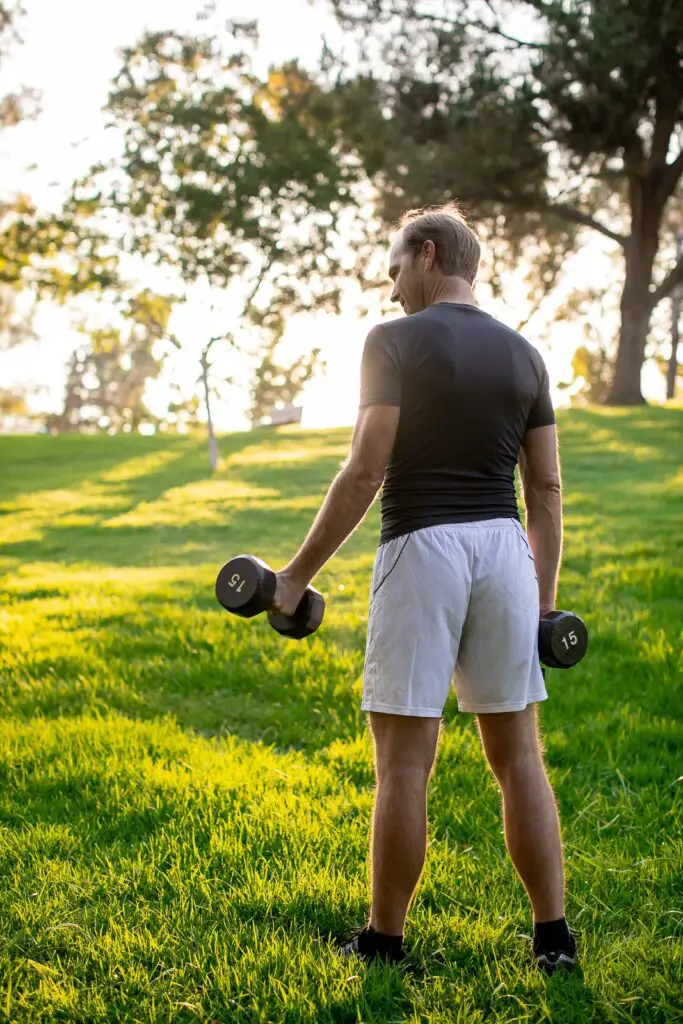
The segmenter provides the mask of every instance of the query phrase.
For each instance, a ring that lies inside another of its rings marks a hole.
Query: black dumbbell
[[[540,619],[538,639],[539,658],[542,664],[551,668],[569,668],[578,663],[586,653],[588,642],[588,632],[585,624],[581,618],[571,612],[557,610],[548,613]]]
[[[224,565],[218,574],[215,587],[216,596],[220,604],[229,611],[242,617],[249,618],[269,609],[275,596],[276,584],[276,574],[265,562],[255,556],[241,555],[232,559]],[[323,596],[314,588],[309,586],[294,614],[287,616],[274,611],[268,611],[269,624],[281,635],[295,639],[301,639],[310,635],[318,629],[324,616],[325,604]]]

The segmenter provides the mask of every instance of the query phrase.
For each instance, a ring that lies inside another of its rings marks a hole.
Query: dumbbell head
[[[553,668],[569,668],[579,662],[585,654],[588,646],[588,633],[585,624],[580,617],[571,612],[563,611],[553,611],[548,613],[540,620],[538,644],[540,661],[546,666]]]
[[[323,619],[325,608],[325,602],[322,594],[314,588],[309,586],[303,596],[295,612],[292,616],[283,615],[277,612],[269,612],[268,617],[271,627],[283,636],[294,639],[302,639],[314,633],[319,627]]]
[[[222,606],[234,614],[247,618],[255,616],[268,608],[274,598],[276,586],[276,575],[268,565],[259,558],[248,555],[239,555],[227,562],[218,573],[215,588],[217,599]]]

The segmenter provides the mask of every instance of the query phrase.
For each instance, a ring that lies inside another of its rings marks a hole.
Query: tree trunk
[[[680,299],[678,294],[674,294],[672,305],[672,336],[670,357],[668,366],[667,379],[666,396],[667,400],[672,400],[675,396],[677,372],[678,368],[677,354],[679,338]]]
[[[641,374],[651,316],[650,289],[653,267],[658,247],[661,210],[657,209],[648,194],[646,183],[632,179],[629,190],[632,219],[631,234],[624,248],[625,262],[625,278],[620,305],[621,319],[618,347],[613,379],[605,404],[630,406],[647,404],[641,392]]]
[[[649,317],[633,316],[626,318],[622,314],[616,363],[611,388],[605,401],[606,405],[631,406],[647,404],[641,390],[641,373],[649,327]]]
[[[218,447],[212,421],[210,401],[210,391],[208,375],[209,368],[208,359],[204,353],[201,360],[202,374],[202,379],[204,387],[205,405],[207,416],[208,443],[209,451],[209,459],[211,470],[214,471],[218,468]]]
[[[666,396],[668,401],[675,397],[678,364],[677,353],[679,341],[679,328],[681,297],[681,286],[677,286],[672,295],[672,335],[670,359],[668,367]],[[676,236],[676,260],[679,261],[683,255],[683,233],[679,230]]]

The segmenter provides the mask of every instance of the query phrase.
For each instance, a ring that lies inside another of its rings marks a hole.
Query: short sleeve
[[[377,325],[367,336],[362,356],[361,365],[360,407],[376,404],[401,405],[401,367],[397,345],[386,325]]]
[[[527,421],[526,426],[526,430],[538,427],[552,425],[555,421],[555,415],[550,394],[549,377],[547,370],[543,361],[541,359],[541,380],[537,396],[531,409]]]

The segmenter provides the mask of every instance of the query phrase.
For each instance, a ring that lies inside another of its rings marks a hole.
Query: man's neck
[[[476,306],[477,304],[474,298],[471,287],[463,280],[453,280],[445,284],[437,290],[429,305],[441,303],[455,303]]]

